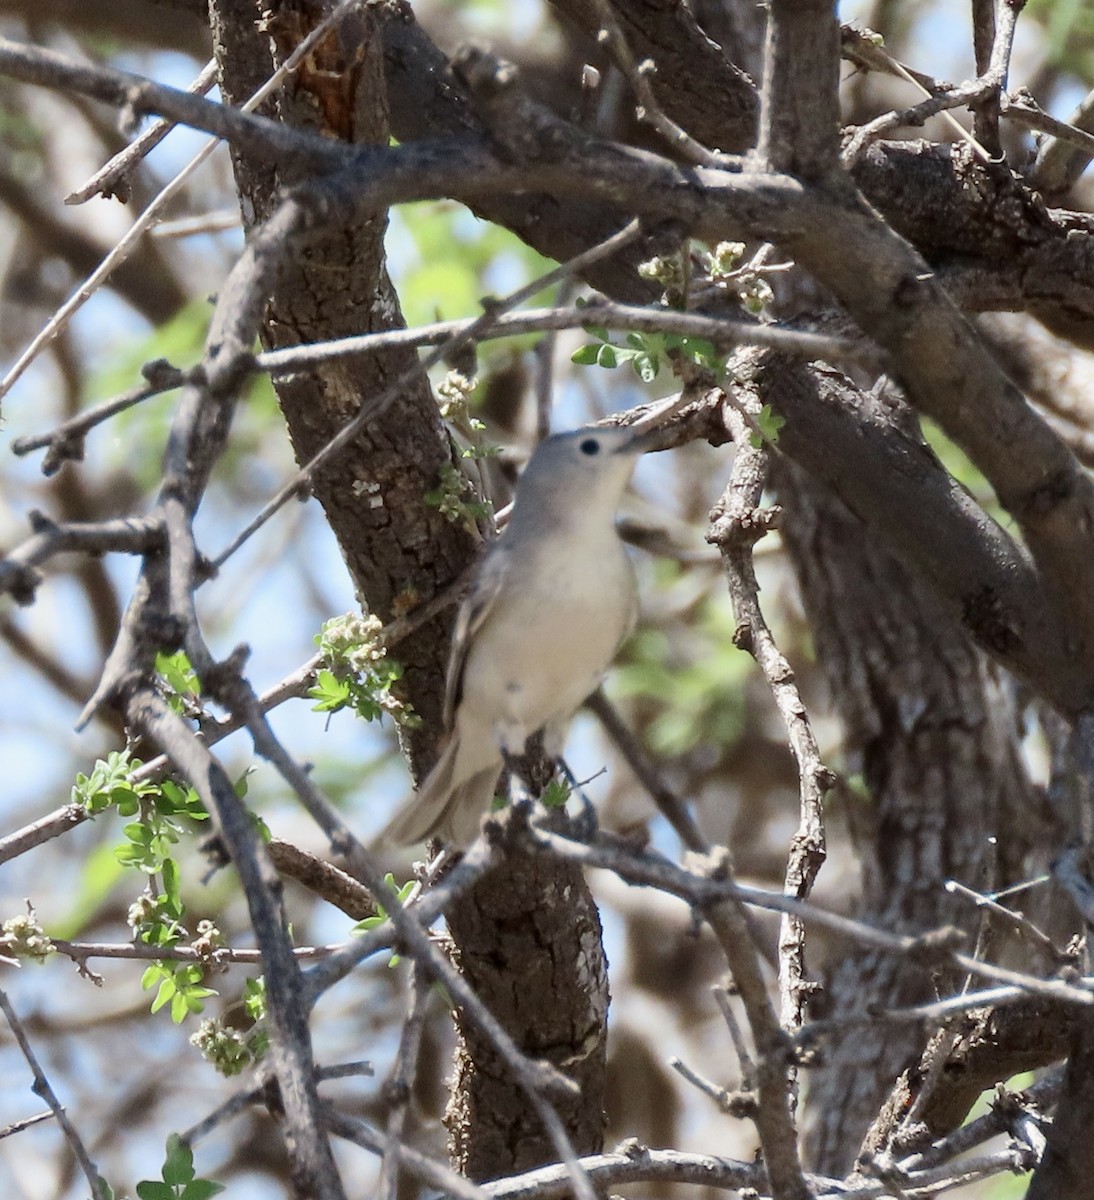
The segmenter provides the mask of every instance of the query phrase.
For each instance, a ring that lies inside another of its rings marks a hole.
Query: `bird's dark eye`
[[[594,438],[587,438],[580,443],[579,448],[583,455],[594,456],[600,452],[600,443]]]

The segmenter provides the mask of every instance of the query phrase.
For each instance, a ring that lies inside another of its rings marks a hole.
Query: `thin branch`
[[[709,844],[703,836],[685,803],[665,782],[639,740],[629,728],[602,689],[598,689],[585,702],[585,707],[597,717],[604,731],[684,844],[688,849],[702,853],[709,849]]]
[[[706,538],[720,549],[737,624],[733,638],[734,644],[752,655],[761,669],[787,732],[799,774],[799,825],[790,845],[784,884],[786,893],[802,900],[809,895],[825,858],[823,799],[835,778],[822,763],[818,746],[790,664],[778,649],[759,602],[759,586],[752,557],[753,546],[772,526],[776,511],[759,509],[768,472],[770,452],[762,439],[755,439],[744,417],[736,408],[726,406],[723,415],[736,447],[731,482],[712,512],[712,523]],[[787,916],[781,921],[779,945],[779,983],[783,1026],[791,1032],[802,1025],[812,986],[806,981],[804,928],[798,919]],[[758,402],[752,402],[751,415],[755,421],[760,411]]]
[[[263,352],[255,356],[252,367],[275,376],[290,373],[321,363],[396,347],[443,346],[442,358],[452,354],[451,338],[482,341],[536,332],[600,326],[611,330],[677,334],[710,340],[721,352],[742,344],[766,347],[798,356],[877,370],[883,365],[877,351],[864,342],[740,320],[660,308],[646,308],[597,299],[580,307],[554,307],[510,313],[499,311],[521,301],[508,297],[503,301],[493,302],[484,316],[432,323],[411,329],[389,330]],[[536,293],[548,285],[534,280]],[[422,367],[433,365],[430,357]]]
[[[219,699],[230,709],[244,714],[257,752],[273,764],[295,793],[307,812],[328,837],[333,851],[344,859],[388,914],[397,937],[426,973],[441,983],[470,1020],[474,1021],[508,1065],[542,1122],[560,1158],[571,1169],[573,1190],[583,1200],[596,1200],[590,1184],[581,1169],[571,1139],[553,1105],[546,1100],[545,1091],[557,1089],[572,1092],[576,1085],[548,1062],[529,1059],[467,983],[466,979],[429,938],[416,914],[406,911],[375,861],[316,786],[310,776],[283,748],[259,710],[244,678],[234,673],[220,682]]]
[[[862,69],[878,71],[905,80],[930,99],[942,92],[955,90],[939,83],[922,73],[913,70],[891,56],[869,30],[857,30],[844,24],[841,28],[841,54]],[[992,156],[967,129],[944,108],[938,111],[959,139],[966,142],[983,161],[992,162]],[[979,79],[975,85],[979,94],[987,95],[994,84]],[[970,95],[969,102],[977,97]]]
[[[35,360],[68,326],[75,314],[121,264],[129,258],[146,232],[151,229],[159,213],[183,188],[189,179],[209,156],[219,143],[215,140],[207,143],[155,197],[92,273],[57,310],[24,350],[0,381],[0,401]],[[0,72],[3,69],[5,43],[0,38]]]
[[[974,106],[974,131],[981,143],[990,148],[996,160],[1003,157],[998,128],[1000,98],[1007,81],[1018,17],[1027,0],[997,0],[994,15],[990,59],[982,77],[990,89],[984,101]],[[978,0],[987,6],[991,0]]]
[[[80,964],[92,958],[119,960],[151,961],[162,960],[209,963],[210,956],[199,952],[190,946],[152,946],[139,943],[108,943],[76,942],[63,939],[50,939],[53,949]],[[211,955],[212,964],[261,964],[263,960],[261,949],[220,948]],[[294,947],[291,954],[299,961],[314,961],[328,957],[342,947],[338,945]]]
[[[678,1057],[673,1056],[668,1059],[668,1065],[683,1078],[715,1103],[722,1112],[739,1119],[755,1119],[756,1111],[756,1097],[748,1092],[734,1092],[713,1082],[700,1074]]]
[[[949,111],[954,108],[967,106],[983,96],[987,90],[980,80],[931,95],[928,99],[902,110],[893,110],[877,117],[856,129],[841,154],[841,161],[848,170],[857,163],[871,144],[891,130],[899,127],[920,126],[932,117]]]
[[[381,1200],[397,1200],[400,1157],[397,1152],[405,1133],[425,1021],[426,1007],[430,993],[430,986],[417,962],[412,962],[407,984],[410,1000],[402,1025],[399,1044],[391,1075],[383,1089],[389,1105],[387,1129],[387,1142],[384,1148],[378,1194]]]
[[[61,553],[79,551],[95,555],[113,551],[138,555],[143,555],[163,544],[162,529],[153,518],[123,518],[83,524],[57,524],[35,510],[29,517],[33,532],[31,537],[0,559],[0,594],[9,594],[18,604],[31,604],[42,576],[35,568]]]
[[[969,900],[978,907],[993,915],[1006,923],[1043,954],[1053,964],[1058,966],[1073,962],[1073,957],[1059,950],[1048,936],[1022,914],[1000,904],[990,896],[982,894],[956,880],[946,880],[945,886],[946,892],[959,895]]]
[[[106,198],[116,197],[124,203],[129,197],[129,187],[125,177],[141,161],[175,128],[177,123],[162,118],[157,120],[132,143],[113,157],[82,186],[63,197],[66,205],[82,204],[98,194]],[[210,60],[186,90],[191,93],[205,96],[214,84],[217,76],[216,60]]]
[[[1053,125],[1037,126],[1052,136],[1038,148],[1037,157],[1028,177],[1030,185],[1052,195],[1063,194],[1077,181],[1094,155],[1094,90],[1085,96],[1069,119],[1058,128]],[[1022,110],[1034,103],[1031,98],[1022,96]],[[1038,119],[1049,116],[1038,111]]]
[[[83,1142],[53,1090],[39,1063],[22,1024],[4,991],[0,989],[0,1008],[18,1045],[33,1075],[32,1091],[47,1104],[58,1123],[74,1156],[89,1184],[94,1200],[107,1200],[109,1193],[105,1182],[92,1162]]]
[[[344,1192],[327,1140],[323,1134],[307,1018],[307,1001],[302,980],[288,937],[278,878],[226,773],[183,720],[155,692],[139,687],[127,701],[130,724],[162,747],[201,797],[238,871],[255,933],[263,952],[271,1039],[270,1055],[284,1109],[286,1136],[292,1156],[296,1185],[318,1200],[344,1200]]]
[[[329,1105],[324,1110],[324,1122],[331,1133],[373,1152],[397,1161],[433,1189],[456,1200],[489,1200],[490,1191],[453,1172],[449,1167],[426,1156],[385,1135],[366,1122],[339,1112]]]
[[[68,804],[57,809],[36,821],[0,839],[0,865],[74,828],[91,818],[82,805]],[[458,601],[469,582],[473,568],[469,569],[426,603],[385,626],[382,637],[385,647],[391,648],[433,619],[437,614]],[[303,698],[314,681],[316,672],[322,664],[322,656],[317,654],[257,698],[260,710],[266,714],[291,698]],[[244,726],[241,719],[230,714],[221,719],[207,721],[201,728],[202,741],[211,747]],[[164,754],[154,757],[132,772],[131,778],[134,783],[161,780],[173,770],[169,756]],[[287,872],[292,874],[291,864],[282,864]],[[270,852],[277,856],[275,846]]]
[[[73,416],[45,434],[19,437],[12,442],[12,452],[18,456],[24,456],[37,449],[48,448],[42,467],[43,474],[50,477],[67,460],[82,461],[86,435],[95,427],[145,400],[182,386],[188,378],[163,360],[144,365],[142,372],[148,382],[106,402]]]
[[[329,140],[298,132],[282,123],[257,116],[253,111],[285,80],[319,40],[361,1],[344,0],[315,27],[263,86],[237,110],[206,101],[200,97],[157,85],[136,75],[76,63],[50,51],[16,44],[0,37],[0,74],[59,90],[75,90],[139,114],[156,112],[173,121],[215,134],[149,204],[98,267],[49,320],[0,381],[0,401],[40,353],[65,329],[77,310],[134,250],[142,237],[152,229],[162,211],[219,144],[221,137],[244,141],[251,153],[267,154],[275,160],[287,157],[300,164],[312,163],[318,168],[332,165],[332,157],[344,163],[349,156],[345,148],[333,145]]]
[[[635,113],[638,120],[653,127],[679,155],[689,162],[711,166],[724,165],[719,155],[704,146],[667,115],[657,100],[650,83],[650,77],[656,70],[656,63],[650,58],[637,63],[609,0],[592,0],[601,27],[596,39],[606,46],[611,57],[630,84],[637,101]]]
[[[871,1008],[865,1011],[808,1022],[794,1035],[794,1043],[803,1047],[811,1047],[831,1034],[851,1027],[872,1025],[879,1021],[896,1024],[922,1024],[929,1027],[956,1014],[973,1012],[991,1007],[998,1008],[1028,999],[1029,990],[1016,986],[1000,986],[976,991],[967,991],[933,1002],[899,1008]]]
[[[734,898],[711,904],[697,906],[716,937],[728,965],[747,1016],[757,1052],[755,1083],[756,1108],[753,1118],[758,1133],[772,1200],[807,1200],[811,1193],[803,1175],[793,1115],[793,1098],[787,1040],[768,997],[758,952],[740,900]],[[707,856],[712,878],[732,883],[731,868],[727,851]]]
[[[712,993],[726,1024],[740,1064],[743,1090],[753,1091],[755,1087],[756,1065],[749,1051],[742,1031],[732,1008],[729,989],[721,983],[712,988]]]
[[[1094,93],[1087,97],[1069,123],[1059,120],[1044,110],[1028,92],[1020,88],[1017,92],[1002,97],[1000,115],[1026,128],[1050,135],[1043,144],[1028,178],[1029,185],[1051,194],[1063,191],[1074,182],[1072,175],[1077,177],[1075,168],[1069,166],[1073,162],[1080,164],[1078,175],[1094,156],[1094,134],[1082,126],[1087,125],[1094,126]],[[1056,157],[1068,159],[1069,169],[1062,182],[1054,183],[1053,175]],[[1051,156],[1043,149],[1045,145],[1056,148],[1057,154]],[[1043,161],[1049,163],[1048,169],[1038,170]]]
[[[613,1194],[613,1189],[633,1183],[686,1183],[732,1191],[750,1189],[762,1193],[766,1186],[763,1168],[758,1164],[714,1156],[650,1149],[634,1142],[628,1142],[616,1152],[590,1156],[582,1160],[583,1166],[602,1194]],[[559,1166],[546,1166],[509,1178],[487,1184],[484,1190],[494,1200],[565,1200],[570,1195],[568,1179]]]
[[[710,905],[724,898],[736,899],[748,905],[794,916],[840,935],[867,947],[903,956],[928,970],[942,962],[955,965],[967,972],[1049,998],[1087,1008],[1094,1004],[1094,979],[1083,981],[1081,986],[1058,979],[1045,979],[972,958],[957,948],[965,939],[955,928],[944,928],[914,936],[893,934],[779,892],[774,892],[713,877],[710,873],[684,869],[657,854],[629,849],[624,852],[618,845],[602,840],[582,844],[538,827],[527,846],[541,853],[554,853],[592,867],[608,868],[626,881],[658,888],[697,906]]]
[[[180,239],[200,235],[241,230],[241,219],[238,209],[226,209],[213,212],[202,213],[172,221],[164,222],[151,231],[151,236],[158,240]]]
[[[251,1105],[263,1102],[268,1087],[275,1082],[275,1076],[268,1064],[264,1062],[258,1066],[251,1078],[251,1084],[239,1091],[217,1106],[200,1121],[180,1134],[180,1138],[186,1145],[192,1145]],[[318,1068],[316,1074],[321,1081],[359,1075],[371,1076],[375,1073],[368,1061]]]
[[[46,1111],[24,1119],[7,1124],[0,1131],[0,1140],[19,1133],[26,1129],[47,1121],[55,1119],[52,1111]]]

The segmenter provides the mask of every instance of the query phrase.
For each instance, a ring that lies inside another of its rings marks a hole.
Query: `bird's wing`
[[[453,729],[456,710],[462,695],[462,679],[468,651],[476,633],[482,626],[503,589],[509,569],[509,555],[503,546],[496,546],[490,550],[484,558],[459,612],[454,630],[447,675],[444,717],[446,729]]]

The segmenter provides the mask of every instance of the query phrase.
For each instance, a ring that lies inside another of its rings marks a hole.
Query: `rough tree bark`
[[[386,621],[416,608],[458,577],[482,546],[460,523],[451,523],[423,499],[455,456],[426,376],[409,348],[368,356],[275,382],[299,462],[306,462],[355,414],[361,402],[412,371],[398,401],[316,474],[314,486],[364,605]],[[562,1114],[579,1153],[601,1149],[609,987],[597,913],[579,867],[513,856],[455,905],[449,916],[456,957],[480,996],[527,1053],[555,1061],[582,1085]],[[404,325],[398,302],[384,265],[384,219],[323,229],[282,270],[267,312],[262,337],[272,348]],[[388,136],[382,31],[374,15],[347,18],[317,49],[265,109],[287,123],[352,142],[383,143]],[[493,1177],[553,1159],[553,1147],[514,1080],[478,1029],[457,1015],[460,1041],[456,1074],[459,1085],[447,1116],[454,1162],[473,1178]],[[331,7],[322,0],[302,0],[280,5],[262,32],[258,0],[211,0],[214,38],[225,96],[238,104],[255,91]],[[399,646],[406,698],[424,722],[403,739],[413,774],[421,779],[437,754],[451,611],[427,623]],[[278,204],[279,188],[295,183],[291,164],[276,168],[235,156],[234,162],[247,227],[266,219]]]

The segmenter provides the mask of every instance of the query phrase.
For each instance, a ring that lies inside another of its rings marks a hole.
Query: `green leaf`
[[[161,877],[164,889],[165,899],[179,905],[179,889],[180,885],[179,868],[174,859],[167,857],[161,867]]]
[[[182,650],[171,654],[157,653],[155,660],[155,669],[172,691],[181,696],[196,696],[200,694],[200,684],[187,656]]]
[[[178,994],[174,979],[163,979],[156,996],[153,1000],[150,1011],[155,1014],[170,1001],[173,1006]]]
[[[141,986],[143,990],[148,990],[159,980],[164,976],[164,969],[163,964],[157,962],[148,966],[142,975],[141,982]]]
[[[756,418],[759,432],[750,434],[750,443],[754,449],[759,449],[765,442],[776,445],[782,429],[787,423],[785,418],[776,413],[771,406],[765,404]]]
[[[595,360],[596,365],[606,368],[613,368],[617,366],[619,358],[617,348],[609,344],[605,344],[598,348]]]
[[[179,1200],[206,1200],[225,1190],[225,1185],[211,1180],[197,1179],[186,1186],[181,1193]]]
[[[568,785],[558,779],[554,779],[548,784],[540,798],[541,803],[548,808],[560,808],[566,805],[571,793]]]
[[[175,1133],[168,1135],[166,1146],[166,1155],[162,1170],[163,1182],[174,1185],[183,1185],[194,1179],[193,1156],[192,1148]]]
[[[581,347],[572,354],[571,359],[572,362],[579,365],[597,365],[599,352],[601,347],[595,344],[590,343]]]
[[[140,1200],[177,1200],[176,1190],[166,1183],[158,1181],[143,1181],[136,1184],[136,1193]]]

